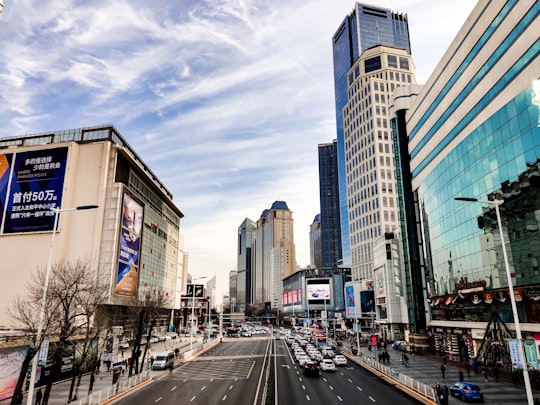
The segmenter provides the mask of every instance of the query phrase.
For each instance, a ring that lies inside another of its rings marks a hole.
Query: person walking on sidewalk
[[[484,377],[485,382],[486,382],[487,384],[488,380],[489,371],[486,365],[484,365],[482,369],[482,374]]]
[[[444,364],[441,364],[441,367],[440,367],[442,375],[442,378],[445,379],[445,370],[446,368]]]
[[[449,390],[446,384],[445,384],[442,389],[442,397],[441,404],[446,405],[448,405]]]

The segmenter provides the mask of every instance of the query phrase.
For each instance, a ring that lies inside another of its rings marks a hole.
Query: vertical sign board
[[[353,285],[348,285],[345,287],[346,307],[346,317],[349,318],[355,318],[356,314],[355,308],[354,287]]]
[[[115,291],[117,295],[132,296],[136,295],[137,287],[140,249],[141,247],[141,237],[143,218],[143,206],[137,202],[126,193],[123,197],[122,220],[120,230],[118,268]]]
[[[524,360],[521,356],[520,347],[518,346],[522,343],[517,339],[508,339],[508,346],[511,360],[512,366],[515,369],[523,369],[524,367]]]
[[[61,206],[68,151],[68,147],[36,150],[20,152],[13,155],[0,155],[0,201],[2,205],[2,233],[6,234],[30,232],[51,231],[54,225],[54,214],[50,209]]]
[[[539,365],[537,353],[536,348],[536,343],[534,339],[525,339],[524,342],[524,350],[527,363],[529,367],[535,370],[539,370]]]

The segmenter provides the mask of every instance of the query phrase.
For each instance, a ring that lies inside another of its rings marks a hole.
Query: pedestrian
[[[42,397],[42,393],[40,388],[36,393],[36,400],[35,404],[37,405],[41,405]]]
[[[443,401],[441,402],[445,405],[448,405],[449,390],[446,384],[445,384],[442,389]]]
[[[107,373],[108,372],[110,372],[111,364],[111,360],[106,360]]]
[[[496,381],[499,381],[499,370],[497,366],[498,365],[495,365],[494,370],[494,374]]]
[[[462,370],[459,370],[458,377],[459,375],[459,381],[462,382],[464,381],[464,374]]]
[[[469,379],[470,377],[471,366],[469,362],[467,361],[465,365],[465,368],[467,372]]]
[[[178,358],[179,352],[179,348],[177,348],[179,347],[175,348],[175,357]]]
[[[441,364],[441,367],[440,367],[442,375],[442,378],[445,379],[445,370],[446,368],[444,364]]]
[[[489,370],[488,370],[487,366],[484,365],[482,368],[482,374],[484,377],[485,382],[487,383],[488,381]]]
[[[479,373],[478,372],[478,362],[477,364],[476,360],[473,360],[472,364],[471,366],[475,374]]]
[[[518,387],[518,375],[516,371],[514,369],[512,372],[512,382],[513,382],[515,387]]]
[[[17,396],[17,399],[16,404],[18,405],[22,405],[23,403],[23,396],[22,392],[19,392]]]
[[[443,399],[442,388],[439,382],[437,382],[435,387],[436,395],[437,393],[437,398],[442,404]]]
[[[90,393],[92,392],[94,383],[95,383],[95,378],[94,373],[91,373],[90,377],[89,392]]]

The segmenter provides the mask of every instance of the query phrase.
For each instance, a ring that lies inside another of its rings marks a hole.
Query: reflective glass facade
[[[457,294],[459,290],[478,287],[494,291],[508,286],[495,208],[480,203],[456,201],[455,197],[464,196],[485,200],[504,199],[501,214],[510,270],[515,276],[513,280],[514,287],[525,287],[524,296],[536,295],[540,277],[539,263],[540,257],[540,149],[539,105],[534,103],[539,97],[532,84],[475,129],[444,158],[426,178],[419,190],[430,238],[430,257],[433,267],[434,276],[432,291],[434,296]],[[483,306],[471,302],[471,309],[452,315],[454,319],[481,320],[487,321],[489,313],[482,311]],[[534,304],[528,306],[520,305],[520,318],[526,322],[540,322],[540,317]],[[506,299],[506,308],[502,308],[502,319],[511,320],[511,308]],[[435,310],[435,319],[450,316]]]

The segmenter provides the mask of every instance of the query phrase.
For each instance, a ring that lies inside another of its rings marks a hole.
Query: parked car
[[[303,374],[306,376],[310,376],[319,377],[320,375],[320,366],[315,362],[307,361],[303,366]]]
[[[465,402],[474,401],[483,402],[484,398],[481,390],[477,384],[470,382],[457,382],[449,387],[450,395],[460,399]]]
[[[122,341],[118,343],[118,348],[121,349],[128,349],[129,347],[129,343],[126,341]]]
[[[320,366],[321,370],[324,371],[329,371],[334,372],[336,371],[336,367],[334,363],[331,359],[325,359],[321,361]]]

